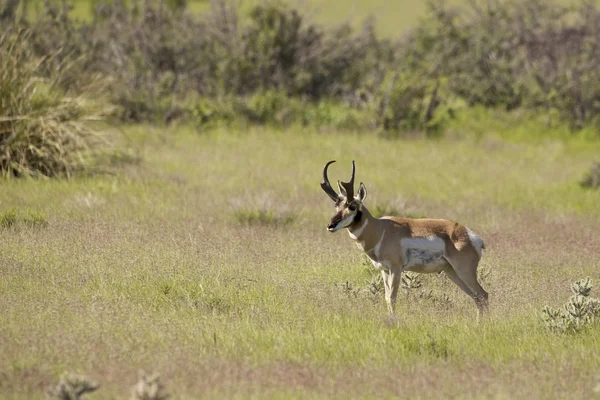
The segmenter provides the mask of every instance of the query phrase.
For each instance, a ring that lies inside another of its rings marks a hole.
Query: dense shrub
[[[453,9],[438,1],[429,1],[429,12],[413,35],[408,56],[423,55],[429,58],[429,65],[440,65],[439,75],[446,77],[451,96],[464,100],[470,105],[482,105],[488,107],[504,107],[509,110],[522,106],[543,110],[551,109],[557,111],[562,121],[569,123],[573,129],[581,128],[588,123],[596,122],[600,104],[600,10],[594,2],[585,1],[574,7],[566,7],[554,1],[538,0],[475,0],[460,8]]]
[[[247,14],[240,14],[237,4],[228,0],[212,0],[210,9],[198,16],[187,11],[183,0],[153,2],[118,0],[107,2],[97,1],[90,21],[76,21],[70,16],[68,3],[46,2],[44,9],[29,26],[30,56],[40,61],[35,71],[66,92],[84,92],[94,85],[101,86],[112,103],[117,106],[115,114],[122,121],[170,122],[187,118],[203,128],[240,119],[249,123],[285,125],[291,123],[337,125],[344,127],[375,127],[391,131],[424,131],[435,134],[443,133],[446,123],[462,105],[509,109],[527,107],[556,115],[575,129],[596,121],[600,105],[600,45],[600,9],[590,1],[571,8],[543,0],[473,0],[458,8],[441,1],[428,0],[428,11],[412,31],[394,41],[377,37],[372,19],[357,31],[346,25],[330,28],[315,23],[300,11],[280,2],[265,2],[251,8]],[[0,14],[5,21],[18,21],[18,2],[6,0],[0,5]]]

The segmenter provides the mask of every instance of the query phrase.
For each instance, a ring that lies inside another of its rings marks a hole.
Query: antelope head
[[[327,229],[331,232],[335,232],[341,229],[349,227],[360,219],[362,211],[362,204],[367,194],[366,188],[361,181],[358,192],[355,197],[354,192],[355,164],[352,160],[352,173],[349,182],[342,182],[338,181],[339,194],[333,189],[328,179],[327,172],[329,165],[335,162],[335,160],[327,162],[323,170],[323,181],[320,186],[325,192],[335,203],[336,213],[329,222]]]

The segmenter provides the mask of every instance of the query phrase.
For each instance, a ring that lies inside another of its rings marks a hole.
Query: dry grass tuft
[[[48,225],[48,222],[46,216],[43,212],[31,210],[28,210],[23,213],[16,208],[12,208],[0,213],[0,228],[9,228],[17,226],[20,224],[31,227],[44,227]]]
[[[0,174],[4,176],[71,177],[74,172],[87,166],[93,157],[93,150],[98,149],[104,142],[102,135],[91,127],[87,122],[98,117],[85,115],[86,101],[81,97],[66,97],[54,82],[40,77],[37,70],[48,57],[35,57],[30,50],[28,30],[15,27],[7,29],[0,36]]]
[[[238,224],[247,226],[258,225],[280,227],[289,225],[295,222],[297,218],[297,214],[284,205],[278,204],[271,196],[265,195],[242,199],[237,199],[232,202],[233,213],[232,214],[232,221]]]

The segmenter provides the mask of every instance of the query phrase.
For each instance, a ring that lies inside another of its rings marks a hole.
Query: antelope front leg
[[[385,298],[388,308],[389,313],[393,315],[393,306],[391,300],[391,294],[392,290],[391,286],[391,282],[389,279],[389,273],[386,269],[381,271],[382,274],[385,292]]]
[[[390,308],[390,312],[393,313],[396,302],[398,292],[400,284],[401,278],[402,268],[392,268],[388,274],[388,280],[391,288],[390,295],[390,302],[389,300]]]
[[[387,271],[382,271],[382,275],[384,280],[386,300],[390,314],[393,314],[399,288],[400,281],[402,269],[398,268],[394,268]]]

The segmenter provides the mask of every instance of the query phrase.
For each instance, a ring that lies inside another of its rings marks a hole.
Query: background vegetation
[[[481,0],[468,2],[458,8],[439,1],[427,1],[425,14],[405,33],[383,37],[376,31],[374,20],[368,20],[357,30],[350,23],[336,26],[323,25],[287,3],[268,2],[240,7],[225,0],[215,0],[201,13],[188,11],[185,2],[93,2],[91,20],[73,18],[69,4],[43,3],[44,9],[32,16],[19,1],[4,1],[4,50],[16,46],[30,63],[30,75],[49,79],[67,93],[89,93],[94,83],[116,108],[113,115],[127,122],[190,121],[202,129],[231,121],[279,125],[300,124],[360,130],[365,128],[392,131],[424,131],[442,134],[456,114],[476,108],[515,110],[545,116],[549,127],[567,124],[574,132],[595,125],[598,112],[598,31],[600,10],[594,2],[581,2],[574,6],[538,0],[518,1]],[[12,68],[19,68],[19,61],[12,60]],[[15,84],[13,92],[23,91]]]
[[[0,311],[0,398],[33,399],[95,390],[88,398],[125,398],[137,380],[132,398],[169,393],[175,398],[345,398],[349,397],[592,398],[600,396],[597,284],[600,280],[599,202],[598,131],[598,8],[593,2],[481,1],[438,3],[358,2],[353,10],[329,3],[128,2],[24,3],[0,0]],[[483,237],[487,246],[479,273],[492,303],[490,316],[477,325],[475,305],[444,276],[406,276],[396,317],[388,317],[379,276],[343,232],[334,236],[324,229],[334,209],[318,185],[323,164],[331,158],[340,161],[331,167],[331,179],[347,177],[351,159],[357,160],[357,179],[368,186],[367,206],[375,213],[452,219],[467,225]],[[363,22],[367,11],[377,10],[382,19]]]

